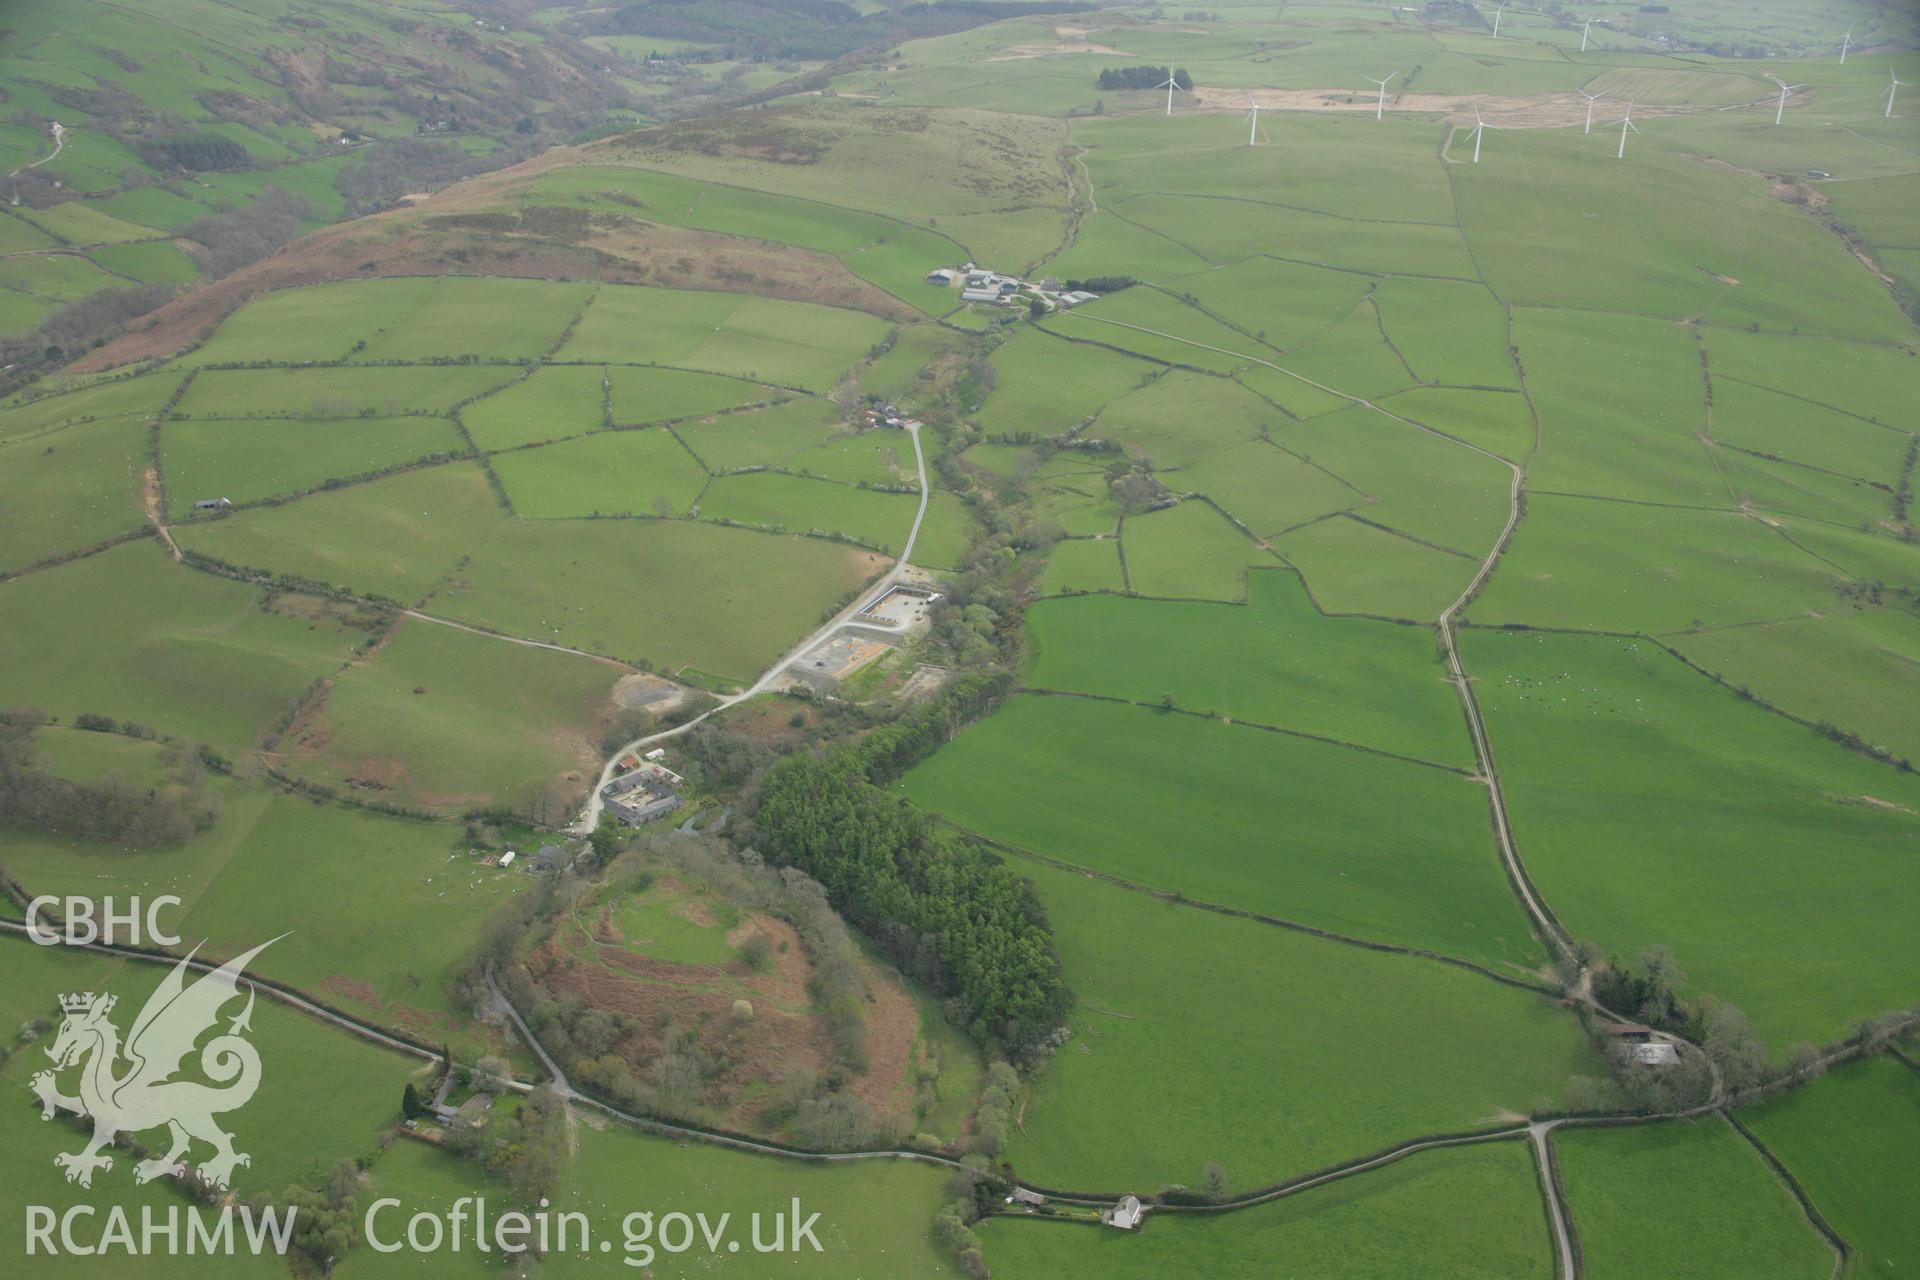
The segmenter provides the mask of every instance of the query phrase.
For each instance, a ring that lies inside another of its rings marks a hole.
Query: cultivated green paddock
[[[575,437],[607,425],[607,370],[597,365],[543,367],[465,406],[460,413],[460,421],[477,448],[492,451]]]
[[[1742,1117],[1801,1183],[1825,1217],[1857,1253],[1856,1273],[1868,1276],[1903,1276],[1920,1262],[1920,1225],[1909,1212],[1911,1155],[1920,1145],[1920,1076],[1898,1060],[1883,1056],[1841,1067],[1823,1079],[1770,1102],[1742,1111]]]
[[[1534,428],[1526,400],[1521,395],[1452,388],[1416,388],[1395,394],[1379,402],[1384,409],[1490,451],[1510,461],[1525,461],[1534,446]]]
[[[1673,636],[1668,641],[1696,664],[1790,712],[1810,720],[1835,724],[1909,761],[1920,757],[1920,617],[1902,608],[1864,609],[1843,604],[1815,615]]]
[[[1383,283],[1375,297],[1385,335],[1422,381],[1460,386],[1514,388],[1518,377],[1508,350],[1508,319],[1506,310],[1485,286],[1449,281],[1396,277]]]
[[[1283,559],[1298,568],[1321,607],[1331,613],[1354,613],[1431,622],[1469,585],[1479,564],[1475,559],[1441,550],[1345,516],[1320,521],[1282,536],[1273,544]]]
[[[1722,1119],[1709,1119],[1617,1129],[1562,1129],[1552,1136],[1589,1275],[1598,1280],[1642,1274],[1648,1256],[1658,1256],[1689,1276],[1739,1278],[1758,1276],[1819,1280],[1834,1273],[1835,1255],[1758,1153]]]
[[[655,363],[822,392],[889,330],[885,322],[860,312],[815,304],[732,294],[686,292],[633,286],[603,286],[569,340],[556,353],[559,358],[627,364]]]
[[[195,501],[223,497],[237,503],[310,490],[335,481],[387,470],[416,460],[464,451],[467,446],[455,425],[446,419],[425,416],[369,419],[275,420],[194,419],[169,423],[163,429],[161,458],[169,509],[176,517],[190,512]]]
[[[609,395],[612,422],[617,425],[631,425],[678,420],[783,398],[777,390],[736,379],[679,370],[609,365],[605,371],[610,384]]]
[[[1194,274],[1167,285],[1174,291],[1194,297],[1209,310],[1220,315],[1260,343],[1285,352],[1337,324],[1379,285],[1375,277],[1362,273],[1321,268],[1289,260],[1261,255],[1233,264],[1231,269]]]
[[[1239,600],[1245,597],[1248,566],[1267,562],[1267,554],[1207,503],[1197,500],[1125,521],[1124,542],[1131,590],[1144,595],[1191,599]]]
[[[283,739],[278,753],[282,769],[311,780],[402,805],[456,813],[475,808],[505,807],[524,813],[537,801],[583,793],[597,764],[599,725],[612,711],[610,691],[624,669],[592,660],[516,644],[418,620],[405,620],[376,652],[340,673],[316,712]],[[556,803],[548,818],[563,817]],[[448,743],[468,744],[450,753]]]
[[[700,514],[704,519],[720,520],[791,533],[841,534],[871,548],[890,553],[902,550],[919,504],[917,496],[860,489],[843,483],[772,472],[759,472],[719,477],[708,488],[700,501]]]
[[[1161,474],[1161,481],[1176,492],[1203,494],[1233,515],[1257,535],[1266,536],[1305,524],[1335,512],[1367,505],[1370,495],[1325,467],[1308,462],[1290,448],[1277,447],[1269,440],[1256,440],[1217,452],[1194,464]]]
[[[1162,902],[1068,872],[1023,864],[1035,881],[1064,960],[1066,980],[1079,995],[1069,1038],[1040,1071],[1008,1155],[1022,1177],[1046,1185],[1104,1191],[1197,1182],[1207,1161],[1221,1162],[1237,1187],[1261,1186],[1428,1133],[1483,1127],[1505,1113],[1552,1105],[1568,1075],[1595,1069],[1574,1020],[1543,998],[1436,961],[1385,954]],[[1139,1099],[1139,1116],[1125,1124],[1112,1123],[1109,1100],[1117,1094]],[[1480,1028],[1479,1036],[1458,1036],[1462,1023]],[[1248,1124],[1248,1114],[1267,1115],[1271,1123]]]
[[[1832,608],[1840,602],[1835,590],[1844,582],[1833,566],[1814,557],[1762,520],[1732,511],[1701,511],[1601,500],[1533,494],[1525,518],[1482,597],[1469,610],[1473,621],[1487,626],[1519,621],[1528,625],[1618,631],[1681,631],[1692,627],[1763,621]]]
[[[1522,1142],[1507,1141],[1418,1153],[1397,1163],[1268,1205],[1221,1215],[1156,1214],[1140,1233],[1118,1233],[1090,1224],[995,1216],[976,1229],[995,1275],[1012,1280],[1143,1280],[1177,1274],[1252,1280],[1291,1274],[1338,1280],[1483,1280],[1490,1277],[1534,1278],[1550,1271],[1552,1259],[1537,1176]]]
[[[1253,439],[1284,424],[1285,419],[1268,404],[1230,380],[1176,370],[1107,404],[1086,435],[1119,442],[1164,468],[1191,465],[1212,454]]]
[[[529,519],[598,516],[674,516],[686,514],[708,482],[707,473],[670,430],[663,428],[603,432],[550,445],[496,455],[490,463],[512,502],[517,515]]]
[[[159,409],[182,381],[178,374],[158,374],[150,376],[112,379],[74,391],[35,398],[17,397],[0,406],[0,438],[24,437],[69,424],[101,421],[118,418],[137,418],[143,421]]]
[[[881,429],[861,432],[853,436],[833,438],[789,455],[780,462],[781,469],[850,484],[866,481],[870,484],[893,486],[918,486],[918,475],[911,438],[901,430]]]
[[[19,440],[0,450],[0,571],[14,570],[142,529],[145,521],[140,498],[148,456],[147,424],[136,418],[121,419],[67,427],[50,436]]]
[[[1755,707],[1699,676],[1648,641],[1544,634],[1496,634],[1475,629],[1462,636],[1464,662],[1476,682],[1519,842],[1536,886],[1569,930],[1629,959],[1656,942],[1671,947],[1691,991],[1739,1004],[1776,1054],[1798,1039],[1823,1043],[1845,1035],[1850,1019],[1904,1004],[1920,973],[1897,925],[1917,906],[1910,854],[1920,835],[1920,783]]]
[[[931,494],[911,559],[914,564],[941,569],[958,569],[979,535],[980,525],[973,512],[959,496],[948,490],[937,489]]]
[[[834,402],[820,398],[797,398],[767,409],[679,423],[674,428],[675,433],[715,473],[751,466],[772,466],[814,446],[837,439],[847,431],[843,410]]]
[[[446,414],[455,405],[510,382],[520,371],[507,366],[443,366],[414,366],[217,370],[201,371],[177,408],[181,416],[210,418],[289,417],[337,418],[393,416],[404,413]]]
[[[1028,680],[1035,687],[1115,696],[1152,704],[1171,692],[1180,707],[1354,742],[1386,751],[1468,768],[1474,763],[1461,709],[1444,676],[1433,637],[1426,629],[1358,619],[1329,618],[1315,610],[1296,574],[1277,568],[1248,574],[1249,600],[1245,606],[1098,596],[1042,602],[1027,612],[1035,658]],[[1063,543],[1108,551],[1110,543]]]
[[[1167,891],[1359,936],[1448,952],[1491,964],[1530,969],[1540,955],[1502,878],[1486,827],[1484,790],[1460,773],[1338,745],[1162,710],[1073,697],[1027,696],[973,727],[909,774],[902,788],[918,804],[969,830],[1054,858]],[[1368,798],[1392,795],[1390,809]]]
[[[158,730],[212,743],[229,753],[243,749],[316,678],[331,671],[366,633],[262,610],[256,589],[174,564],[156,542],[142,540],[0,585],[0,610],[10,619],[0,641],[0,706],[38,707],[65,720],[89,711],[142,722]]]
[[[1023,328],[993,353],[992,365],[997,383],[978,413],[982,428],[990,434],[1029,432],[1037,436],[1069,432],[1156,373],[1156,367],[1097,346],[1067,341],[1040,328]]]
[[[1285,355],[1283,366],[1348,397],[1379,398],[1421,383],[1421,378],[1385,340],[1379,311],[1371,298],[1362,301],[1336,323]]]
[[[709,522],[604,520],[507,522],[427,603],[428,610],[462,621],[632,661],[645,657],[663,670],[691,666],[746,682],[820,621],[827,610],[882,566],[872,553],[819,539],[726,528]]]
[[[1056,542],[1040,580],[1040,593],[1050,596],[1065,593],[1124,590],[1124,575],[1119,556],[1119,543],[1110,539],[1073,539]]]
[[[475,957],[480,923],[507,897],[529,883],[523,875],[483,867],[468,855],[455,827],[387,818],[289,795],[275,795],[260,785],[221,785],[223,808],[218,823],[181,847],[134,851],[102,843],[22,831],[10,833],[8,868],[37,892],[90,897],[171,894],[182,897],[185,909],[171,918],[186,950],[205,941],[205,955],[233,955],[269,937],[288,934],[258,959],[258,971],[341,1009],[432,1043],[450,1040],[461,1054],[499,1052],[511,1037],[470,1019],[454,1002],[453,984]],[[343,882],[379,887],[354,912],[341,911],[338,896]]]
[[[309,496],[282,506],[244,511],[219,520],[180,526],[174,533],[182,548],[238,566],[317,581],[410,604],[430,592],[505,519],[478,464],[466,461],[402,473],[366,484]]]

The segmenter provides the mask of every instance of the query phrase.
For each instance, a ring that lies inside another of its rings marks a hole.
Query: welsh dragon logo
[[[62,1109],[91,1120],[95,1129],[83,1150],[54,1157],[69,1181],[90,1188],[95,1170],[112,1170],[113,1158],[103,1153],[120,1133],[133,1134],[165,1125],[170,1134],[169,1148],[163,1156],[140,1161],[133,1169],[137,1183],[185,1173],[184,1157],[195,1139],[211,1145],[215,1153],[197,1167],[202,1180],[217,1188],[226,1188],[236,1167],[251,1164],[213,1117],[240,1108],[253,1097],[262,1075],[258,1052],[247,1039],[255,992],[248,984],[244,1009],[198,1051],[199,1070],[213,1085],[177,1078],[202,1035],[217,1024],[221,1008],[239,995],[239,974],[271,941],[239,955],[189,986],[185,979],[192,953],[176,964],[142,1007],[124,1041],[110,1018],[118,997],[87,992],[61,996],[63,1019],[47,1053],[56,1066],[34,1074],[29,1085],[41,1102],[43,1121]],[[77,1097],[59,1093],[57,1074],[80,1065]]]

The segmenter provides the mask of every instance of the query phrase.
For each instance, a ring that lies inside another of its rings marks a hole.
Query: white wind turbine
[[[1890,119],[1892,115],[1896,89],[1910,82],[1899,82],[1893,71],[1890,68],[1890,85],[1887,102],[1885,117]]]
[[[1472,132],[1475,144],[1472,163],[1477,164],[1480,158],[1481,145],[1483,132],[1487,129],[1496,127],[1486,123],[1482,117],[1477,102],[1474,106],[1476,121],[1476,127]]]
[[[1166,115],[1170,117],[1171,113],[1174,92],[1178,91],[1185,92],[1177,83],[1177,69],[1169,67],[1169,78],[1161,85],[1155,88],[1165,88],[1167,92]]]
[[[1397,71],[1382,79],[1366,77],[1370,82],[1376,83],[1379,87],[1379,96],[1376,109],[1376,120],[1383,119],[1385,92],[1386,86],[1389,81],[1397,76]]]
[[[1588,99],[1588,104],[1583,133],[1590,134],[1593,122],[1594,105],[1597,101],[1606,96],[1604,93],[1598,94],[1588,93],[1584,90],[1577,90]]]
[[[1248,120],[1250,125],[1248,143],[1250,147],[1256,145],[1257,126],[1259,107],[1258,103],[1251,91],[1247,92],[1250,109],[1244,118]]]
[[[1781,88],[1777,106],[1775,126],[1779,126],[1782,122],[1785,103],[1790,92],[1807,86],[1803,84],[1790,85],[1775,76],[1769,75],[1768,78],[1774,81]]]
[[[1849,51],[1853,44],[1851,36],[1851,29],[1850,27],[1843,37],[1839,62],[1844,65]]]
[[[1639,133],[1638,127],[1631,122],[1631,112],[1633,104],[1630,100],[1621,123],[1621,133],[1619,145],[1616,155],[1617,159],[1624,158],[1624,151],[1628,132]]]
[[[1496,14],[1492,30],[1492,38],[1496,39],[1499,38],[1499,31],[1501,19],[1506,4],[1502,2],[1496,10]]]
[[[1591,18],[1583,20],[1582,31],[1582,43],[1580,48],[1580,52],[1587,52],[1589,31],[1595,20]]]

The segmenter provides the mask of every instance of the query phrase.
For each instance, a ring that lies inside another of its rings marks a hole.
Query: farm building
[[[608,783],[603,793],[608,806],[620,820],[630,826],[640,826],[654,818],[677,810],[684,802],[679,792],[684,780],[659,763],[649,763]]]
[[[1048,1198],[1044,1195],[1023,1187],[1016,1186],[1006,1202],[1036,1207],[1048,1204]]]
[[[1666,1042],[1648,1042],[1635,1045],[1633,1052],[1634,1061],[1639,1064],[1653,1066],[1670,1065],[1678,1061],[1678,1054],[1674,1045]]]
[[[499,861],[498,865],[504,868],[512,866],[518,855],[516,851],[512,850],[508,850],[502,856]]]
[[[970,286],[962,291],[961,297],[963,301],[972,302],[998,302],[1002,296],[997,289],[984,287],[974,287]]]
[[[951,268],[940,268],[929,273],[926,278],[926,283],[935,285],[948,286],[952,285],[957,275]]]
[[[534,857],[533,864],[536,870],[544,872],[561,870],[566,866],[569,856],[567,849],[561,845],[550,844],[542,846]]]
[[[193,510],[231,510],[233,506],[232,502],[224,497],[196,500],[193,504]]]
[[[666,754],[664,748],[655,748],[645,753],[643,759],[648,762],[656,762],[662,760]]]
[[[1138,1198],[1128,1193],[1113,1205],[1102,1211],[1101,1220],[1103,1224],[1126,1230],[1137,1230],[1144,1216],[1145,1210]]]

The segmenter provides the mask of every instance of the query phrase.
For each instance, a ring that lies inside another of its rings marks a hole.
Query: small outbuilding
[[[926,278],[926,283],[941,286],[951,286],[957,277],[955,272],[949,268],[939,268],[929,273]]]

